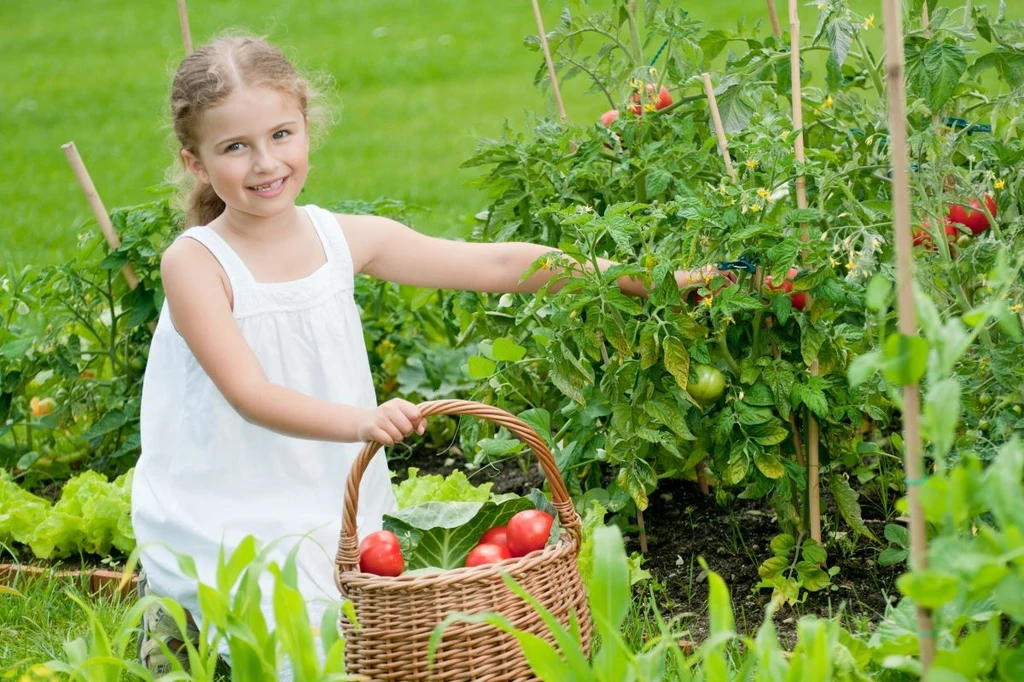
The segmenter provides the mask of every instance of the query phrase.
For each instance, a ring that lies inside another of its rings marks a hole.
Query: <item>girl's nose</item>
[[[254,149],[253,170],[257,172],[266,172],[274,170],[277,165],[276,160],[269,152],[269,150],[263,147],[258,147]]]

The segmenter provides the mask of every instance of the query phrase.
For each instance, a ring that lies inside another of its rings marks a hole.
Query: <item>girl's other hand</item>
[[[385,445],[392,445],[402,440],[414,432],[421,435],[425,432],[426,422],[416,405],[405,400],[396,398],[382,404],[373,410],[367,410],[365,415],[358,428],[358,439],[364,442],[375,441]]]

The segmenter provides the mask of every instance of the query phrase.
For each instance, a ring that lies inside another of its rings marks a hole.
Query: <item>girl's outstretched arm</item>
[[[181,239],[170,246],[161,260],[161,276],[174,327],[186,342],[199,363],[225,398],[247,421],[282,434],[306,439],[351,442],[375,440],[388,445],[401,440],[414,431],[423,432],[424,422],[417,407],[403,400],[391,400],[374,409],[338,404],[318,399],[282,385],[270,382],[256,356],[242,335],[233,317],[230,287],[224,272],[212,254],[200,243],[191,239]]]
[[[542,268],[523,281],[522,276],[539,257],[558,249],[526,242],[472,243],[429,237],[390,219],[373,216],[346,216],[337,216],[351,249],[356,272],[362,272],[384,280],[430,288],[468,290],[495,293],[528,293],[537,291],[554,279],[553,288],[559,288],[559,271]],[[699,269],[676,271],[676,283],[682,289],[697,287],[709,275],[717,274],[718,270],[711,265]],[[622,276],[618,282],[622,292],[638,296],[648,295],[642,280]],[[607,259],[597,259],[602,271],[615,264]]]

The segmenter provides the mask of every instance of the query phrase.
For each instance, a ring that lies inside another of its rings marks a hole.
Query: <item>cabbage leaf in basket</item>
[[[406,563],[407,571],[430,567],[449,569],[462,567],[470,550],[474,547],[483,533],[492,527],[506,524],[515,513],[534,506],[529,499],[513,495],[505,495],[486,502],[429,502],[406,508],[384,516],[383,528],[395,533],[399,540]]]

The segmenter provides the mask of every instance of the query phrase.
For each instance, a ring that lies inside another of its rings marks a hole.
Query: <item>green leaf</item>
[[[737,84],[725,88],[722,92],[716,93],[716,97],[724,129],[727,134],[740,132],[745,129],[756,112],[755,108],[751,103],[741,84]]]
[[[685,409],[676,402],[666,397],[659,396],[644,403],[644,411],[657,422],[667,427],[680,438],[687,441],[695,441],[696,437],[691,432],[685,420]]]
[[[671,373],[679,387],[684,390],[687,388],[689,374],[690,360],[689,354],[684,344],[679,340],[671,336],[667,336],[664,342],[664,360],[666,369]]]
[[[120,410],[112,410],[103,414],[82,437],[86,440],[91,440],[123,427],[129,420],[129,416]]]
[[[901,548],[909,548],[910,542],[909,531],[905,526],[896,524],[886,524],[884,528],[884,536],[892,543]]]
[[[740,424],[747,426],[751,426],[763,424],[773,419],[773,413],[770,409],[762,407],[754,407],[743,401],[738,401],[735,405],[735,411]]]
[[[785,473],[784,467],[777,457],[773,453],[761,452],[755,453],[754,460],[755,465],[763,475],[770,479],[775,480],[782,478]]]
[[[934,456],[938,458],[944,458],[951,450],[956,440],[956,434],[960,419],[960,384],[958,380],[953,378],[947,378],[932,385],[926,397],[924,409],[924,419],[928,437],[934,447]]]
[[[468,360],[468,367],[469,375],[475,379],[482,379],[490,377],[496,370],[497,364],[493,361],[480,355],[473,355]]]
[[[526,349],[505,336],[494,340],[492,353],[495,361],[501,361],[514,362],[523,358],[526,353]]]
[[[929,350],[929,345],[927,341],[919,336],[910,336],[897,333],[892,333],[887,339],[884,346],[881,369],[884,377],[891,383],[903,386],[918,383],[925,374]]]
[[[774,536],[770,543],[771,550],[776,556],[788,558],[790,554],[796,545],[795,538],[790,534],[784,533]]]
[[[794,383],[791,394],[794,407],[802,403],[814,414],[821,419],[828,418],[828,401],[821,387],[825,382],[819,377],[805,377],[809,383]]]
[[[641,511],[646,509],[649,503],[648,492],[657,486],[657,476],[650,464],[646,461],[635,456],[619,470],[617,481],[619,486],[627,492]]]
[[[882,362],[882,355],[877,351],[870,351],[868,353],[855,357],[848,367],[848,379],[852,388],[856,388],[862,385],[879,370]]]
[[[878,565],[887,567],[892,566],[898,563],[905,562],[908,556],[908,551],[905,549],[888,547],[879,554],[877,561]]]
[[[603,638],[612,633],[618,633],[632,603],[627,558],[621,532],[617,527],[611,527],[602,525],[594,529],[593,534],[594,547],[591,576],[587,586],[588,602],[595,622]]]
[[[429,502],[399,510],[384,516],[384,528],[395,533],[402,544],[408,570],[431,567],[449,569],[463,566],[467,555],[485,531],[492,527],[505,524],[516,512],[533,507],[526,498],[517,497],[498,504],[491,502],[480,503],[468,502]]]
[[[853,530],[877,541],[877,539],[863,521],[861,508],[858,502],[858,493],[854,491],[845,477],[837,475],[832,475],[829,480],[829,487],[840,513]]]
[[[818,542],[808,538],[803,543],[801,547],[801,555],[803,560],[818,565],[824,565],[828,557],[825,550]]]
[[[641,369],[646,370],[653,366],[657,363],[659,356],[659,350],[656,338],[656,333],[658,328],[656,324],[647,324],[641,330],[640,339]]]
[[[927,101],[932,112],[939,112],[953,94],[967,68],[967,53],[965,48],[949,39],[934,38],[928,41],[922,50],[912,43],[907,44],[907,78],[915,94]]]
[[[868,309],[877,312],[887,309],[889,300],[892,292],[892,285],[889,279],[880,274],[877,274],[872,277],[867,288],[866,297],[866,302]]]
[[[960,580],[954,575],[935,570],[925,570],[904,574],[897,579],[897,586],[903,594],[918,604],[928,608],[937,608],[951,601],[958,593]]]
[[[775,424],[770,424],[751,429],[751,434],[754,440],[759,444],[763,446],[771,446],[776,445],[786,440],[790,436],[789,430],[782,426]],[[769,475],[759,464],[758,467],[767,476]],[[778,478],[778,476],[769,476],[771,478]]]
[[[491,499],[492,482],[487,482],[477,486],[473,485],[462,471],[457,470],[445,477],[439,474],[419,475],[419,468],[409,467],[406,480],[392,486],[397,504],[400,509],[414,506],[428,502],[485,502]]]
[[[796,564],[797,574],[804,589],[812,592],[819,591],[828,587],[831,581],[829,575],[816,564],[806,561],[801,561]]]

